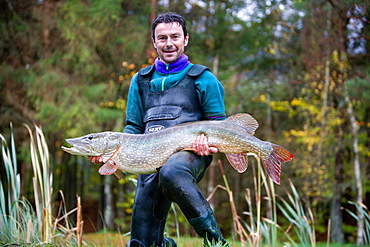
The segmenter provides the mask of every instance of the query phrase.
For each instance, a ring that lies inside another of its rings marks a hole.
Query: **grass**
[[[34,203],[35,207],[25,198],[21,197],[20,190],[21,178],[17,168],[16,147],[13,134],[11,132],[9,146],[4,136],[0,135],[2,158],[5,171],[0,182],[0,246],[125,246],[130,238],[119,233],[103,232],[82,235],[83,222],[81,212],[80,198],[78,198],[76,208],[67,212],[64,199],[60,205],[57,215],[52,215],[52,198],[53,192],[52,175],[47,144],[40,128],[35,126],[34,132],[27,126],[30,136],[30,149],[33,171]],[[329,240],[325,243],[317,243],[315,233],[315,219],[309,206],[304,204],[292,182],[290,182],[290,191],[283,197],[276,195],[273,181],[265,175],[258,157],[253,154],[248,154],[256,158],[257,164],[251,161],[254,174],[254,191],[247,189],[245,198],[249,209],[243,213],[247,219],[239,216],[234,203],[233,192],[230,188],[220,160],[219,165],[224,181],[224,185],[218,185],[208,198],[209,199],[214,195],[217,189],[222,189],[228,193],[233,220],[235,241],[229,241],[234,247],[265,247],[286,246],[303,247],[307,246],[322,247],[351,247],[356,245],[350,244],[331,244]],[[173,237],[180,247],[203,246],[203,239],[183,236],[177,230],[177,236]],[[364,233],[366,245],[370,243],[370,214],[365,205],[352,204],[364,215],[366,228]],[[283,217],[279,221],[287,221],[291,224],[285,229],[278,224],[278,217]],[[77,214],[75,227],[67,218],[72,214]],[[268,204],[268,211],[263,214],[261,209],[262,199],[264,204]],[[356,219],[357,215],[349,210],[346,211]],[[59,192],[63,199],[63,193]],[[179,224],[176,220],[177,229]]]
[[[101,232],[84,234],[84,238],[88,246],[101,247],[124,247],[129,240],[129,236],[123,236],[122,234],[114,232],[105,232]],[[186,236],[182,236],[178,242],[178,247],[197,247],[202,246],[203,241],[201,238],[195,237]],[[355,244],[330,244],[329,247],[355,247]],[[241,247],[242,243],[239,241],[231,241],[231,247]],[[328,247],[327,243],[317,243],[316,247]],[[290,246],[283,243],[276,242],[277,246]],[[272,245],[266,244],[260,245],[265,247],[269,247]],[[305,245],[298,244],[297,247],[302,247]]]
[[[252,163],[252,167],[256,176],[254,176],[254,199],[252,196],[251,189],[247,188],[245,198],[249,209],[242,214],[249,216],[243,221],[237,213],[234,203],[233,194],[229,187],[227,178],[224,172],[223,166],[221,161],[219,161],[219,166],[224,180],[225,186],[218,185],[207,199],[209,200],[215,193],[216,189],[222,189],[228,192],[235,232],[238,237],[242,247],[247,246],[267,246],[274,247],[282,244],[278,242],[278,237],[285,240],[284,246],[292,246],[296,247],[303,246],[316,246],[316,242],[314,218],[310,207],[304,207],[299,195],[292,182],[290,184],[292,193],[287,192],[287,200],[275,194],[274,184],[272,180],[266,176],[262,168],[260,158],[251,152],[247,155],[254,157],[258,164]],[[287,229],[283,229],[278,223],[278,219],[277,207],[289,222],[291,222]],[[261,207],[262,199],[264,199],[268,209],[265,216],[261,214]],[[279,202],[275,201],[277,197],[281,200]],[[298,243],[294,240],[298,238]]]
[[[365,226],[364,232],[362,233],[363,235],[364,245],[365,243],[367,247],[368,246],[370,245],[370,213],[366,206],[362,203],[352,202],[351,201],[348,203],[355,206],[357,211],[361,214],[364,220]],[[346,209],[346,210],[357,222],[359,219],[358,213],[357,215],[356,213],[349,211],[351,210]]]
[[[120,246],[124,247],[125,245],[129,240],[129,236],[123,236],[122,234],[111,232],[100,232],[98,233],[94,233],[84,234],[84,238],[88,246],[105,247],[116,247]],[[178,240],[176,236],[171,237],[176,240],[178,246],[185,247],[194,247],[203,246],[203,239],[199,237],[182,236]],[[238,242],[232,244],[232,246],[239,247],[242,245]]]
[[[47,243],[65,242],[66,238],[71,243],[82,244],[82,230],[81,207],[79,203],[75,209],[68,213],[64,208],[63,210],[64,200],[61,204],[57,217],[53,217],[52,212],[52,199],[53,189],[48,147],[41,129],[35,125],[35,131],[32,131],[30,127],[25,125],[30,135],[30,152],[33,171],[34,207],[30,203],[27,198],[21,197],[20,186],[21,182],[21,178],[17,168],[16,146],[14,140],[13,131],[11,131],[9,146],[4,136],[0,134],[2,158],[6,174],[5,178],[0,181],[0,244],[3,246],[11,245],[16,246],[43,246]],[[77,223],[76,227],[72,227],[68,220],[68,215],[75,212],[77,213]]]
[[[293,229],[300,242],[304,246],[310,246],[315,247],[316,245],[315,229],[314,218],[311,209],[308,207],[305,208],[299,195],[292,182],[290,180],[290,184],[292,193],[287,192],[288,201],[280,197],[281,202],[277,204],[281,212],[282,212],[286,219],[288,219],[291,224],[288,229],[294,228]]]
[[[30,146],[32,165],[34,174],[33,181],[36,212],[38,232],[40,233],[41,241],[44,242],[50,242],[52,235],[51,231],[52,217],[51,213],[52,211],[52,201],[51,197],[53,192],[52,181],[52,173],[50,168],[49,153],[47,144],[42,132],[42,131],[39,127],[35,126],[35,135],[29,126],[25,125],[29,133],[30,137]]]
[[[0,229],[2,233],[0,241],[20,241],[26,239],[26,241],[31,241],[31,239],[38,239],[40,235],[36,235],[32,230],[34,226],[38,227],[35,219],[35,215],[31,205],[27,200],[20,200],[20,175],[17,170],[16,153],[13,133],[11,133],[10,140],[10,146],[8,146],[5,138],[0,134],[1,144],[1,149],[3,161],[6,173],[5,181],[8,183],[0,182]]]

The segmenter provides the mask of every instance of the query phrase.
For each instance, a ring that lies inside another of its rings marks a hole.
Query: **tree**
[[[93,165],[84,158],[76,158],[60,151],[63,139],[101,130],[122,130],[124,125],[124,112],[127,92],[131,77],[143,66],[152,63],[155,56],[151,47],[150,20],[158,13],[170,10],[182,14],[188,21],[190,40],[188,54],[192,62],[206,65],[213,70],[224,85],[227,115],[237,112],[250,112],[259,122],[258,137],[278,143],[288,148],[297,158],[283,168],[282,181],[292,178],[295,185],[310,204],[318,220],[318,231],[325,232],[328,218],[323,216],[332,214],[333,239],[338,242],[344,241],[342,225],[349,223],[340,218],[348,199],[360,201],[365,193],[369,202],[368,179],[370,172],[370,144],[369,67],[369,25],[365,25],[369,12],[368,1],[353,0],[349,1],[330,0],[302,1],[273,0],[269,1],[239,0],[191,1],[186,0],[154,1],[109,0],[99,1],[31,1],[8,0],[0,2],[0,81],[0,133],[7,133],[10,120],[14,123],[16,136],[28,135],[21,123],[36,123],[42,126],[48,143],[55,174],[55,187],[64,190],[68,203],[74,204],[76,193],[100,203],[103,208],[104,183]],[[108,214],[112,215],[124,207],[125,213],[117,224],[128,230],[128,219],[134,189],[126,183],[133,177],[124,176],[121,180],[112,179],[112,184],[105,183],[108,195],[112,195]],[[253,184],[253,172],[239,175],[225,167],[233,187],[242,191]],[[25,177],[24,194],[30,182],[25,151],[21,151],[22,171]],[[225,222],[225,229],[229,228],[229,216],[221,207],[217,210]],[[117,192],[126,195],[118,205],[113,205]],[[239,193],[239,210],[244,211],[244,195]],[[283,194],[286,188],[284,184],[276,189]],[[23,137],[15,141],[24,147]],[[221,195],[218,202],[229,201]],[[358,178],[358,163],[362,178]],[[358,141],[351,137],[358,135]],[[222,203],[214,203],[217,208]]]

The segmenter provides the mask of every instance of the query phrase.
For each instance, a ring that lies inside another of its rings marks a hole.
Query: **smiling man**
[[[225,116],[223,87],[214,75],[206,67],[190,63],[188,57],[184,54],[189,38],[184,17],[174,13],[166,13],[157,16],[152,25],[152,41],[158,55],[154,65],[141,69],[132,79],[128,95],[126,114],[127,125],[124,130],[125,133],[139,134],[155,132],[182,123],[201,120],[224,120]],[[201,134],[194,142],[194,152],[184,151],[174,154],[156,174],[139,175],[133,211],[131,227],[131,238],[128,246],[134,247],[139,246],[177,246],[173,239],[163,237],[167,215],[172,202],[177,203],[188,220],[198,234],[205,239],[205,242],[219,242],[226,243],[216,222],[213,212],[204,196],[196,185],[202,178],[212,159],[211,154],[217,152],[217,148],[207,146],[207,138]]]
[[[189,37],[188,35],[184,33],[180,24],[176,22],[174,23],[159,23],[156,27],[153,34],[153,45],[157,52],[159,57],[164,63],[169,64],[179,59],[184,53],[185,47],[187,46]]]

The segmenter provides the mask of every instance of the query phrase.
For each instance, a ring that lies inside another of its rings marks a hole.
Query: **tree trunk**
[[[370,111],[370,107],[367,107],[365,111],[364,125],[368,127],[366,127],[366,131],[367,137],[365,143],[365,148],[366,146],[367,150],[370,150]],[[368,180],[369,180],[370,168],[370,158],[368,155],[365,159],[364,166],[363,170],[365,175],[365,181]],[[364,192],[366,193],[365,204],[369,209],[370,207],[370,192]]]
[[[218,73],[219,65],[219,57],[220,56],[216,55],[213,60],[213,67],[212,71],[215,76],[217,77]]]
[[[340,147],[336,154],[335,165],[335,169],[334,192],[333,199],[331,205],[330,215],[331,223],[331,238],[334,243],[344,243],[344,236],[342,228],[343,219],[341,207],[342,207],[341,201],[342,195],[343,172],[343,149],[344,148]]]
[[[345,100],[347,104],[347,110],[350,120],[351,127],[351,131],[353,135],[353,141],[354,163],[354,168],[356,185],[357,193],[356,200],[359,205],[363,205],[363,199],[362,194],[363,192],[361,176],[361,172],[359,159],[358,140],[358,127],[356,119],[354,113],[352,105],[349,98],[348,94],[346,92]],[[364,241],[364,235],[363,237],[364,229],[364,217],[362,213],[358,210],[356,211],[358,219],[357,226],[357,239],[356,241],[357,245],[363,245]]]
[[[125,191],[125,184],[119,182],[117,186],[118,189],[117,194],[117,208],[116,213],[117,219],[118,219],[122,222],[124,222],[126,214],[125,213],[123,205],[124,205]],[[121,231],[125,229],[120,229]],[[121,206],[118,206],[119,205]]]
[[[114,210],[114,205],[113,186],[113,176],[105,176],[104,179],[104,198],[105,196],[104,205],[104,217],[105,225],[107,229],[112,230],[114,229],[114,217],[115,219]]]

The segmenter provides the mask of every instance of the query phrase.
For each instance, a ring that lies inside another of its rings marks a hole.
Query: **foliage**
[[[293,228],[300,242],[304,246],[316,246],[315,224],[314,219],[315,221],[312,211],[309,206],[305,209],[302,203],[302,201],[294,185],[290,182],[292,193],[291,195],[288,191],[288,200],[281,199],[281,203],[276,204],[286,218],[291,224],[289,227],[290,229],[293,224]]]
[[[356,210],[360,212],[361,217],[365,218],[365,228],[363,233],[364,235],[364,242],[367,246],[368,245],[370,244],[370,213],[366,206],[365,205],[354,202],[349,202],[350,205],[354,205],[356,209]],[[359,216],[353,212],[347,209],[345,210],[357,221],[359,220]]]
[[[74,207],[75,194],[82,194],[88,200],[104,201],[101,188],[102,181],[95,169],[86,159],[72,157],[59,150],[64,139],[92,132],[107,130],[121,131],[124,126],[124,112],[130,79],[141,67],[152,63],[155,53],[151,47],[150,26],[151,19],[155,14],[166,11],[174,11],[186,16],[191,40],[187,52],[192,62],[204,64],[212,69],[224,86],[227,115],[237,112],[248,112],[258,120],[260,126],[256,134],[260,138],[274,142],[288,148],[295,155],[295,160],[282,168],[282,182],[291,179],[305,202],[311,206],[312,212],[317,217],[315,231],[322,233],[326,230],[329,212],[328,206],[334,196],[333,187],[337,186],[342,194],[342,205],[352,200],[356,193],[353,163],[352,135],[345,97],[347,91],[358,125],[359,147],[362,181],[364,187],[363,198],[368,197],[369,187],[370,142],[369,69],[369,26],[366,21],[369,17],[369,2],[360,0],[342,1],[286,1],[282,0],[262,1],[251,0],[175,1],[140,1],[120,0],[86,1],[4,1],[0,5],[0,84],[0,132],[5,134],[10,133],[9,122],[14,122],[14,129],[21,135],[14,137],[19,145],[19,164],[29,163],[30,149],[23,136],[27,134],[22,124],[41,124],[46,138],[50,141],[49,149],[55,188],[65,190],[69,209]],[[112,190],[117,198],[128,195],[116,204],[116,212],[123,208],[124,215],[115,221],[127,231],[134,189],[127,185],[127,177],[114,183]],[[23,195],[33,194],[33,183],[30,170],[25,170]],[[253,187],[253,181],[245,179],[240,183],[240,190]],[[344,229],[353,229],[352,223],[345,219]],[[291,189],[286,183],[275,190],[284,191]],[[347,241],[352,240],[354,231],[346,233]],[[5,168],[1,168],[2,178],[7,174]],[[229,218],[222,226],[228,230]],[[230,181],[234,184],[234,175],[230,172]],[[289,203],[289,195],[283,197]],[[247,202],[238,210],[244,210]],[[341,164],[336,163],[341,156]]]
[[[2,178],[2,182],[0,184],[0,200],[1,204],[0,209],[0,230],[2,231],[0,242],[18,242],[23,240],[30,241],[37,241],[40,237],[40,231],[36,231],[37,236],[33,230],[34,228],[38,229],[41,222],[37,220],[31,204],[26,200],[21,200],[20,192],[20,175],[17,170],[16,149],[13,133],[11,134],[10,147],[8,145],[6,140],[3,135],[0,135],[2,145],[2,155],[3,165],[5,166],[6,176]]]
[[[82,224],[81,217],[81,209],[80,200],[77,208],[69,212],[61,206],[59,214],[64,210],[65,214],[55,219],[51,217],[51,208],[55,202],[51,200],[51,196],[53,188],[48,149],[45,138],[40,128],[35,127],[35,135],[30,127],[26,126],[31,138],[31,151],[34,176],[35,210],[27,199],[20,199],[20,177],[17,169],[15,144],[13,134],[11,134],[11,144],[9,148],[4,137],[0,135],[2,142],[2,158],[6,169],[7,179],[0,183],[0,225],[3,233],[0,243],[16,243],[22,246],[28,246],[32,243],[48,243],[41,246],[60,246],[60,237],[63,246],[74,246],[74,240],[64,239],[69,235],[76,237],[79,246],[82,242],[82,229],[78,228]],[[219,162],[225,186],[218,186],[211,196],[212,197],[218,188],[227,191],[236,232],[240,237],[240,243],[235,241],[233,246],[245,246],[246,241],[252,246],[278,246],[278,230],[283,233],[286,244],[293,246],[316,246],[315,226],[314,222],[315,218],[309,206],[305,209],[298,192],[291,181],[290,185],[292,193],[287,192],[287,200],[280,196],[280,202],[276,202],[276,196],[273,181],[265,176],[258,157],[254,154],[248,154],[257,158],[257,171],[255,179],[255,200],[252,199],[250,191],[247,190],[246,197],[249,207],[249,211],[243,213],[249,217],[249,224],[242,222],[236,211],[232,192],[221,162]],[[352,203],[366,217],[365,242],[368,243],[369,229],[369,214],[365,206]],[[69,215],[77,210],[77,227],[70,229]],[[270,210],[264,217],[261,211],[262,197],[269,206]],[[284,220],[290,222],[286,231],[277,223]],[[85,245],[92,241],[95,246],[99,246],[100,241],[92,240],[87,234]],[[107,241],[109,233],[104,233],[104,246],[112,244],[112,240]],[[124,238],[121,234],[116,240],[121,244],[125,242]],[[194,239],[190,241],[186,240],[186,244],[203,241]],[[184,241],[183,236],[177,235],[179,243]],[[276,207],[280,209],[285,218],[278,214]],[[347,210],[353,217],[357,219],[357,215],[349,210]],[[300,245],[296,244],[295,235],[299,239]],[[132,177],[125,178],[135,183]],[[296,232],[294,237],[291,232],[292,228]],[[173,206],[176,221],[177,220],[176,211]],[[261,190],[265,188],[265,195]],[[255,169],[254,162],[252,168]]]
[[[73,235],[80,240],[80,226],[78,225],[75,231],[70,229],[68,225],[68,214],[72,213],[68,212],[60,218],[54,220],[52,210],[54,202],[52,201],[53,187],[53,182],[50,166],[48,147],[44,136],[41,129],[35,125],[35,133],[26,125],[30,135],[31,158],[34,175],[33,179],[34,201],[32,203],[25,198],[21,198],[21,177],[17,168],[18,166],[16,154],[16,149],[13,132],[11,131],[10,148],[4,136],[0,133],[0,137],[2,144],[2,158],[6,173],[6,178],[4,178],[0,184],[0,229],[2,233],[0,236],[0,243],[20,243],[24,242],[28,244],[31,243],[51,243],[55,241],[60,237],[66,238],[69,235]],[[65,222],[66,227],[60,223],[61,219]],[[77,234],[72,233],[77,230]]]

